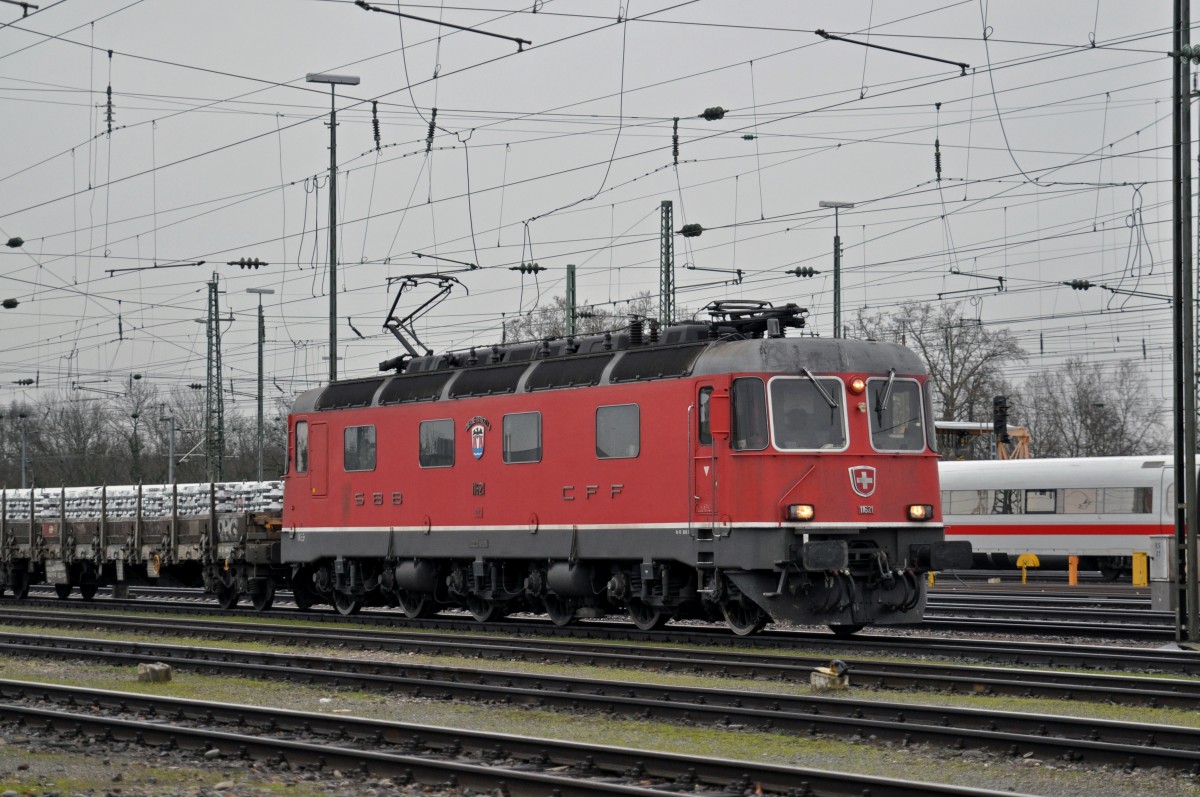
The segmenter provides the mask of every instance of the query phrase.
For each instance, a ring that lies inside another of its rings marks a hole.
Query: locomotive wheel
[[[81,597],[86,601],[90,601],[94,599],[97,591],[97,585],[94,583],[85,583],[80,585],[80,589]]]
[[[240,596],[236,588],[232,586],[228,587],[219,584],[216,589],[216,595],[220,608],[224,610],[231,610],[235,609],[239,600]]]
[[[727,624],[734,633],[740,636],[751,635],[763,629],[770,619],[758,605],[738,600],[733,600],[721,604],[721,609]]]
[[[251,593],[251,598],[252,604],[255,610],[260,612],[269,610],[272,607],[275,594],[275,580],[271,578],[262,579],[261,590]]]
[[[431,616],[435,613],[435,606],[431,595],[427,593],[412,592],[407,590],[396,590],[394,594],[402,611],[410,619],[419,619]]]
[[[482,623],[486,623],[503,615],[500,606],[480,597],[472,596],[467,596],[466,601],[466,608],[476,621]]]
[[[543,602],[547,616],[557,626],[565,626],[575,621],[576,606],[575,601],[555,595],[547,595],[543,596]]]
[[[335,610],[342,616],[348,616],[356,614],[360,611],[363,605],[363,601],[361,597],[346,594],[336,590],[333,594],[333,602]]]
[[[658,608],[654,607],[639,599],[631,599],[627,604],[628,616],[637,628],[644,631],[654,630],[663,627],[671,617]]]
[[[301,569],[291,578],[291,588],[294,601],[299,611],[306,611],[321,600],[319,596],[310,585],[312,578],[311,572],[306,569]]]
[[[69,598],[73,587],[69,584],[55,584],[55,591],[58,599],[65,600]]]
[[[832,624],[828,626],[835,636],[841,637],[845,638],[851,636],[864,628],[864,624]]]

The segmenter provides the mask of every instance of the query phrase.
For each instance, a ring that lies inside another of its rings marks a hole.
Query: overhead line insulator
[[[517,266],[509,267],[509,270],[517,271],[523,274],[534,274],[547,270],[537,263],[523,263]]]

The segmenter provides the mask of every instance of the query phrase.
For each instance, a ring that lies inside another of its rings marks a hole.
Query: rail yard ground
[[[764,732],[740,726],[659,721],[585,709],[577,711],[371,692],[325,684],[311,685],[205,674],[178,668],[170,683],[138,683],[135,666],[113,666],[66,654],[56,659],[0,657],[0,677],[275,708],[506,733],[746,761],[752,773],[754,764],[774,764],[1042,795],[1200,795],[1200,779],[1193,774],[1153,768],[1126,768],[1124,760],[1102,765],[1027,755],[1014,756],[965,746],[960,750],[924,743],[904,744],[866,734],[853,737]],[[0,793],[77,795],[116,794],[355,794],[431,793],[429,788],[348,773],[316,772],[121,743],[110,747],[0,723]],[[303,653],[351,659],[550,675],[560,674],[684,687],[723,687],[737,690],[804,695],[810,691],[808,684],[668,673],[652,667],[640,671],[329,648],[307,647]],[[848,697],[900,704],[923,704],[1152,723],[1160,726],[1200,727],[1200,715],[1193,711],[1030,698],[919,693],[852,687]],[[262,651],[297,652],[295,648],[167,635],[121,634],[126,640]],[[86,633],[45,626],[38,633],[105,638],[113,635],[99,630]],[[831,645],[825,654],[861,660],[862,656]],[[0,623],[0,632],[17,628]]]

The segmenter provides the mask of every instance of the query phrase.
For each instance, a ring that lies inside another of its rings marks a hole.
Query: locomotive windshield
[[[872,379],[868,381],[868,400],[872,445],[877,451],[923,451],[925,447],[925,435],[922,423],[922,404],[920,386],[916,381],[897,379],[893,376],[886,379]]]
[[[843,411],[843,386],[840,380],[832,378],[787,378],[772,379],[770,386],[773,439],[776,448],[788,450],[807,449],[840,449],[846,446],[846,438]]]

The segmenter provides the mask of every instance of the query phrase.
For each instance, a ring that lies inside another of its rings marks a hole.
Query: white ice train
[[[1100,570],[1107,578],[1115,578],[1130,567],[1133,552],[1149,552],[1151,535],[1173,534],[1174,477],[1171,455],[1156,456],[941,462],[939,469],[946,540],[970,540],[978,568],[1008,568],[1024,553],[1036,553],[1043,567],[1066,567],[1068,556],[1080,556],[1080,569]]]

